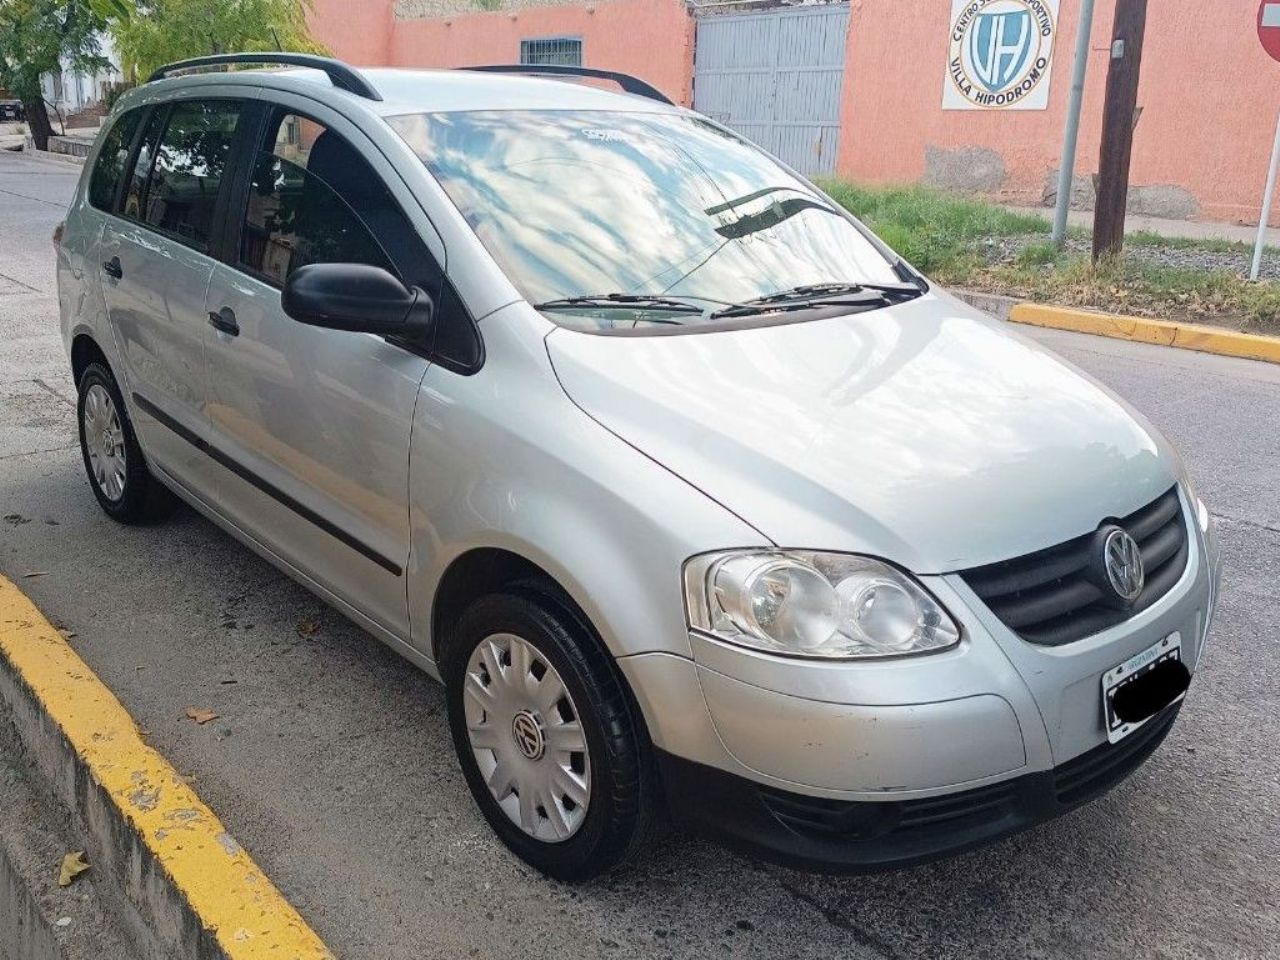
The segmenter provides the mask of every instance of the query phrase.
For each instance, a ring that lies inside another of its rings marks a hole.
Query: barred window
[[[521,65],[549,65],[582,66],[582,38],[570,38],[560,37],[525,40],[521,40],[520,61]]]

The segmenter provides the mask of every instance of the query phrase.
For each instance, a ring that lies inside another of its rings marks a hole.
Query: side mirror
[[[430,296],[418,287],[408,288],[385,269],[364,264],[344,263],[321,263],[300,267],[290,275],[283,290],[281,304],[286,314],[298,322],[323,328],[390,336],[419,336],[430,328],[434,309]]]

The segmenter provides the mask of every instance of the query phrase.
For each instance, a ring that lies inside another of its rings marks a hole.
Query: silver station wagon
[[[1218,559],[1213,528],[1175,453],[1139,414],[1068,364],[934,287],[811,183],[730,131],[625,75],[575,68],[356,71],[337,61],[289,54],[225,55],[170,66],[118,102],[56,238],[62,328],[77,386],[85,469],[101,508],[122,523],[158,521],[179,497],[446,685],[451,730],[466,783],[491,827],[516,854],[551,876],[580,881],[635,855],[659,813],[780,862],[826,871],[864,871],[911,864],[978,846],[1062,813],[1112,788],[1153,753],[1174,722],[1203,649],[1215,600]]]

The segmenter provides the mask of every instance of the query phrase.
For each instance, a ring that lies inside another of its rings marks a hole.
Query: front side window
[[[330,262],[370,264],[395,272],[388,255],[367,224],[374,223],[400,236],[413,231],[372,169],[344,139],[311,119],[286,113],[273,122],[268,137],[255,161],[241,242],[240,263],[251,271],[280,286],[292,271],[306,264]]]
[[[116,121],[107,134],[98,155],[90,180],[88,194],[90,204],[99,210],[110,211],[114,208],[119,186],[123,178],[131,145],[143,112],[136,109],[126,113]]]
[[[703,323],[718,305],[741,303],[810,285],[903,283],[892,259],[825,196],[791,174],[752,145],[698,117],[674,114],[591,111],[477,111],[406,115],[391,118],[391,124],[429,168],[498,263],[532,304],[609,294],[679,297],[707,307],[702,317],[665,318],[666,322]],[[556,322],[576,323],[581,314],[553,313]]]
[[[172,106],[165,131],[157,148],[145,200],[145,222],[201,250],[207,249],[212,232],[214,210],[224,173],[228,165],[239,114],[239,104],[234,101],[179,101]]]

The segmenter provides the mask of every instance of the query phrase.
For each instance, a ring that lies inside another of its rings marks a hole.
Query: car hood
[[[754,328],[652,336],[593,335],[559,327],[546,338],[551,362],[568,396],[594,420],[731,510],[779,546],[859,552],[883,557],[920,573],[943,573],[1018,556],[1092,531],[1106,518],[1128,515],[1170,488],[1179,473],[1176,457],[1151,426],[1115,396],[1058,357],[946,294],[932,293],[906,304],[847,316]]]

